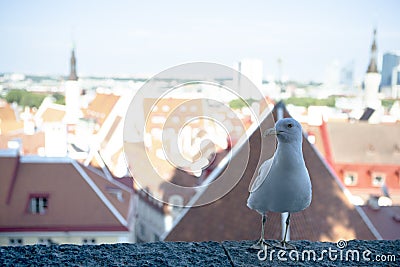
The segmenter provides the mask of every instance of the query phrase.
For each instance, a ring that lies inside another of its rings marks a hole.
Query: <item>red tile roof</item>
[[[12,134],[4,135],[0,135],[0,149],[7,149],[8,147],[8,142],[14,140],[20,140],[22,144],[22,154],[27,155],[37,155],[40,148],[44,148],[45,144],[45,136],[44,132],[38,132],[32,135],[27,135],[23,133]]]
[[[3,174],[0,180],[0,226],[0,232],[19,231],[128,231],[128,225],[129,215],[132,210],[131,201],[133,190],[117,181],[110,181],[94,170],[67,158],[18,157],[0,154],[0,168]],[[44,215],[31,214],[28,210],[29,195],[39,194],[48,196],[48,207]]]
[[[0,120],[5,121],[16,121],[17,119],[15,113],[13,109],[8,103],[3,100],[0,99]]]
[[[83,111],[84,113],[84,117],[87,118],[95,119],[97,123],[101,126],[104,122],[109,114],[120,98],[121,97],[113,94],[109,94],[97,93],[93,101],[89,104],[88,108]]]
[[[54,103],[52,103],[48,101],[44,101],[40,107],[39,108],[35,115],[35,119],[39,121],[36,122],[42,123],[42,122],[46,123],[57,122],[62,122],[66,114],[66,107],[67,106]]]
[[[383,239],[390,240],[395,240],[400,239],[400,206],[390,206],[380,207],[377,211],[368,206],[363,206],[362,208],[371,221],[377,229]]]
[[[13,109],[8,103],[3,100],[0,99],[0,135],[3,135],[11,133],[17,131],[22,131],[24,125],[23,121],[19,120],[18,119]]]
[[[399,138],[400,134],[400,123],[388,124],[372,124],[362,121],[353,123],[345,122],[329,122],[327,125],[330,141],[332,148],[333,158],[336,163],[362,163],[396,165],[400,165],[400,142]]]
[[[64,107],[64,110],[50,107],[46,109],[42,115],[43,122],[61,122],[63,119],[66,113]]]

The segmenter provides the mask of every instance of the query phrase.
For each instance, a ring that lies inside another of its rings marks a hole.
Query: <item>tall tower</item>
[[[365,77],[364,82],[365,87],[364,96],[364,107],[366,108],[368,107],[374,109],[375,111],[373,115],[370,119],[370,122],[374,122],[376,123],[380,121],[380,117],[383,113],[381,102],[378,95],[380,82],[381,80],[381,75],[378,71],[377,64],[377,53],[376,34],[378,30],[374,29],[373,34],[373,41],[371,47],[371,51],[370,60]]]
[[[378,73],[377,64],[377,53],[376,36],[377,31],[378,30],[374,29],[373,34],[373,42],[371,46],[371,53],[369,67],[368,65],[367,73]]]
[[[74,46],[71,52],[70,67],[70,74],[68,80],[77,81],[78,79],[78,77],[76,71],[76,63],[75,52],[75,48]]]
[[[65,122],[68,124],[76,124],[81,114],[80,104],[80,100],[81,90],[76,71],[76,66],[75,47],[73,47],[71,52],[70,65],[70,73],[68,79],[65,84],[65,91],[66,113]]]

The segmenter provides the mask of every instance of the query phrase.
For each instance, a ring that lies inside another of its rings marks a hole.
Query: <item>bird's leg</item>
[[[288,216],[286,220],[285,231],[284,235],[283,240],[281,240],[279,244],[274,247],[276,247],[284,249],[291,249],[295,250],[296,249],[295,246],[292,245],[286,242],[286,238],[290,222],[290,213],[288,213]]]
[[[286,239],[289,223],[290,225],[290,213],[288,213],[288,216],[286,220],[286,224],[284,237],[281,243],[286,243]]]
[[[253,245],[251,247],[252,249],[256,249],[259,250],[264,249],[268,247],[270,247],[271,246],[267,244],[264,238],[264,232],[266,220],[266,215],[264,212],[262,215],[262,220],[261,235],[260,239]]]

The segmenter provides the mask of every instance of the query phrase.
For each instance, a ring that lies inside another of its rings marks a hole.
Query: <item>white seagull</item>
[[[295,120],[291,118],[286,118],[278,120],[274,127],[264,132],[263,137],[271,135],[276,135],[278,140],[277,148],[272,158],[268,159],[260,166],[258,176],[250,182],[249,190],[250,194],[247,201],[247,206],[261,214],[262,218],[261,237],[259,241],[251,247],[255,249],[262,249],[268,245],[264,239],[264,228],[266,220],[266,213],[268,211],[281,213],[288,212],[286,223],[285,233],[279,247],[284,248],[295,248],[286,242],[286,238],[288,227],[290,223],[290,213],[302,211],[310,205],[312,197],[312,188],[309,174],[304,161],[302,150],[302,129],[300,124]]]

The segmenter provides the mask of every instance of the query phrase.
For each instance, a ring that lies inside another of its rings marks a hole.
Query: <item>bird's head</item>
[[[281,142],[289,143],[294,142],[301,142],[302,140],[302,128],[299,122],[292,118],[285,118],[277,121],[274,128],[269,129],[264,132],[263,137],[265,137],[271,135],[276,135],[280,143]]]

